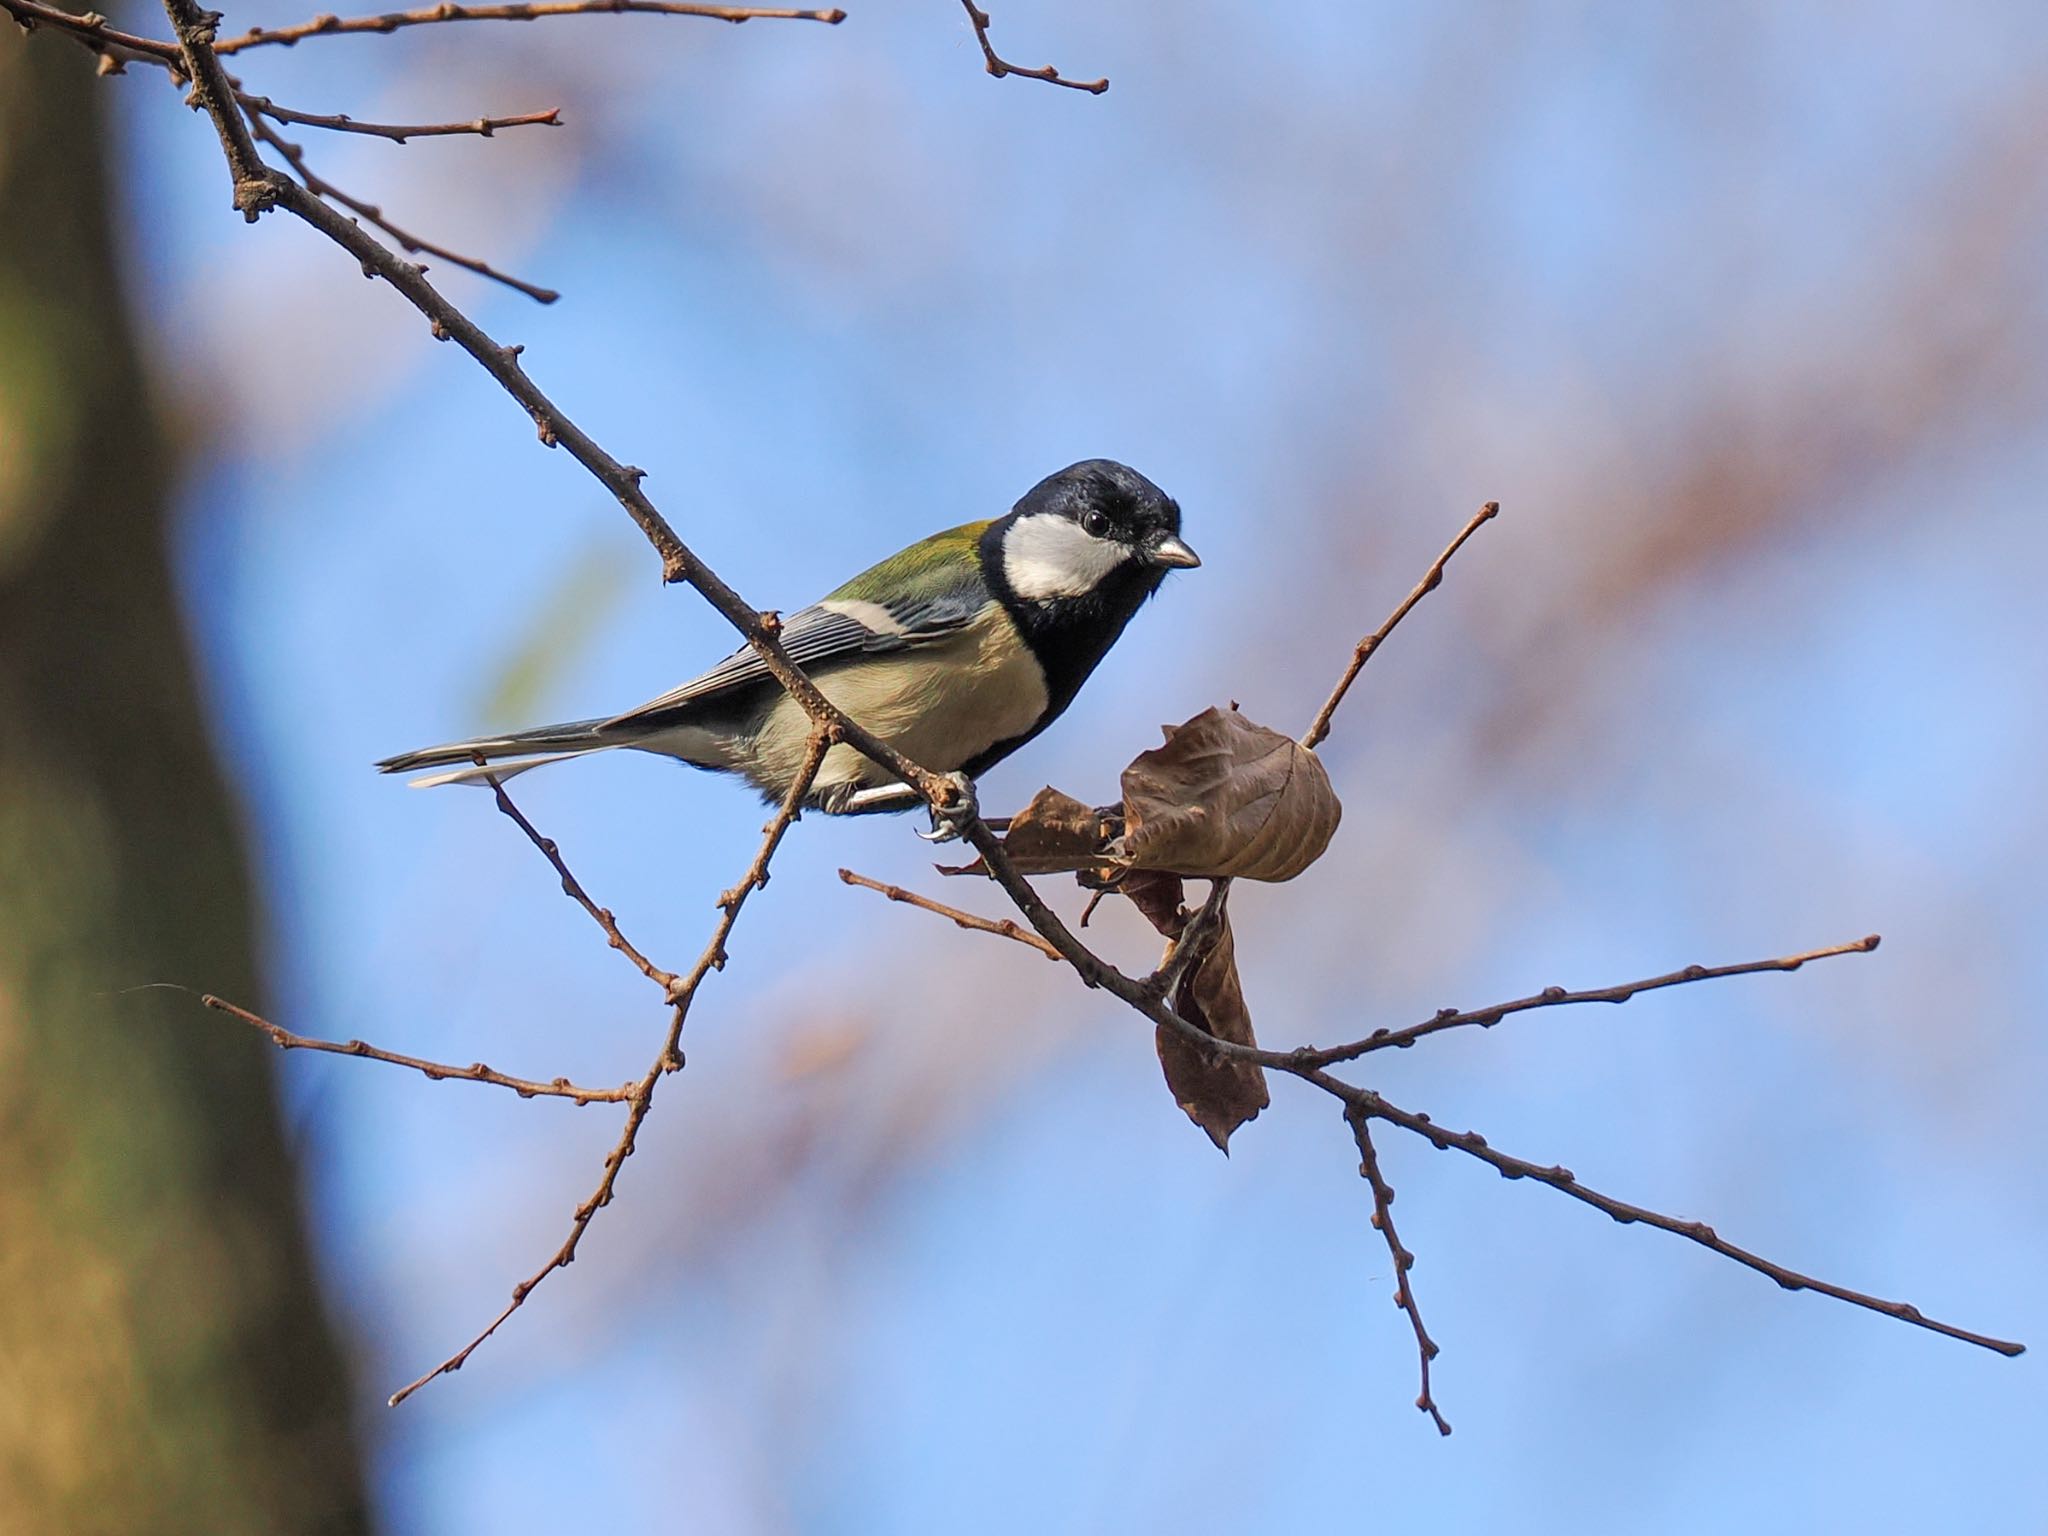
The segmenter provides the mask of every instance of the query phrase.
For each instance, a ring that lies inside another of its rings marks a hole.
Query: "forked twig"
[[[389,1397],[388,1406],[395,1407],[436,1378],[460,1370],[473,1353],[522,1307],[535,1288],[552,1273],[574,1262],[581,1240],[598,1210],[610,1203],[623,1163],[636,1149],[637,1137],[652,1107],[655,1091],[663,1075],[681,1067],[680,1040],[695,993],[708,972],[724,966],[727,940],[748,894],[767,883],[770,863],[789,825],[796,819],[833,739],[827,728],[814,730],[803,764],[776,813],[765,828],[762,843],[741,881],[718,898],[721,917],[696,965],[683,981],[670,980],[667,992],[673,1013],[662,1049],[629,1094],[627,1117],[618,1141],[606,1156],[601,1177],[593,1193],[575,1207],[568,1235],[549,1260],[512,1290],[510,1301],[491,1322],[460,1349]],[[560,868],[558,857],[550,853],[550,862]],[[489,782],[502,794],[494,776]]]
[[[468,257],[416,235],[392,222],[379,207],[356,198],[314,172],[306,161],[302,147],[288,142],[258,114],[250,113],[251,126],[256,136],[281,154],[311,194],[340,204],[391,236],[407,253],[430,255],[521,292],[540,303],[551,304],[560,298],[560,293],[500,271],[480,259]]]
[[[97,11],[73,13],[37,0],[0,0],[0,9],[12,16],[25,32],[47,24],[105,58],[111,49],[117,63],[141,59],[168,68],[181,79],[186,71],[182,52],[176,44],[117,30]]]
[[[1887,1301],[1794,1271],[1721,1239],[1710,1227],[1631,1205],[1587,1188],[1564,1168],[1547,1168],[1492,1150],[1478,1134],[1446,1132],[1421,1115],[1399,1109],[1375,1093],[1334,1077],[1314,1062],[1314,1052],[1279,1052],[1217,1039],[1177,1013],[1145,982],[1130,977],[1082,945],[1021,877],[996,838],[978,823],[969,823],[967,834],[997,880],[1040,934],[1054,944],[1088,984],[1108,990],[1155,1023],[1170,1028],[1217,1059],[1235,1059],[1296,1076],[1371,1117],[1385,1119],[1444,1148],[1454,1148],[1487,1162],[1508,1177],[1538,1179],[1624,1222],[1639,1221],[1685,1237],[1773,1279],[1786,1289],[1806,1289],[2003,1354],[2019,1355],[2025,1346],[1930,1319],[1909,1303]],[[1670,985],[1722,975],[1792,968],[1772,962],[1693,975],[1677,972]],[[1867,940],[1823,952],[1831,954],[1866,953],[1874,946]]]
[[[1788,1291],[1808,1290],[2011,1358],[2025,1352],[2025,1346],[1929,1318],[1910,1302],[1890,1301],[1797,1272],[1725,1240],[1705,1222],[1683,1220],[1608,1196],[1581,1183],[1570,1170],[1556,1165],[1546,1167],[1496,1150],[1479,1133],[1446,1131],[1426,1115],[1399,1109],[1374,1092],[1347,1086],[1339,1096],[1367,1117],[1382,1119],[1417,1134],[1441,1150],[1457,1150],[1488,1164],[1506,1178],[1538,1181],[1600,1211],[1622,1224],[1643,1223],[1677,1235],[1769,1278]],[[1315,1082],[1322,1075],[1313,1071],[1302,1075]]]

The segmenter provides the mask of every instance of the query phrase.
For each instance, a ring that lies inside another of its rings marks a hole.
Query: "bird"
[[[1132,619],[1170,572],[1202,564],[1181,535],[1180,505],[1144,475],[1115,460],[1089,458],[1045,477],[1000,517],[946,529],[891,555],[781,622],[780,642],[828,700],[912,762],[950,778],[961,794],[950,812],[933,811],[932,836],[945,841],[973,812],[973,780],[1038,736],[1065,711]],[[385,774],[446,768],[413,781],[415,787],[489,782],[592,753],[624,748],[671,756],[690,766],[740,776],[772,803],[785,799],[807,756],[813,723],[751,648],[742,648],[697,678],[624,713],[460,741],[399,754],[375,764]],[[801,806],[839,815],[908,810],[926,802],[918,792],[849,745],[828,749]]]

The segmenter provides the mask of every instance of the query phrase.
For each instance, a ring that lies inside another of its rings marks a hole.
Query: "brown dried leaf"
[[[1185,926],[1183,882],[1178,875],[1155,871],[1133,870],[1125,874],[1110,887],[1130,900],[1157,931],[1171,939],[1177,937]]]
[[[1095,809],[1052,787],[1042,788],[1022,811],[1013,817],[1002,839],[1004,849],[1021,873],[1029,875],[1092,869],[1106,862],[1102,850],[1112,832]],[[984,875],[988,872],[982,860],[962,866],[939,866],[942,873]]]
[[[1045,787],[1014,817],[1004,838],[1004,849],[1025,874],[1061,871],[1099,862],[1099,851],[1108,831],[1095,809],[1054,788]]]
[[[1155,1031],[1155,1043],[1168,1086],[1185,1112],[1227,1155],[1229,1135],[1268,1106],[1269,1098],[1262,1068],[1234,1060],[1213,1060],[1202,1048],[1177,1031],[1161,1025]],[[1257,1044],[1235,964],[1233,937],[1227,913],[1214,944],[1181,981],[1174,996],[1174,1011],[1218,1039],[1246,1045]]]
[[[1234,876],[1281,882],[1301,873],[1323,853],[1338,824],[1342,810],[1319,758],[1292,738],[1248,721],[1240,712],[1211,707],[1179,727],[1165,727],[1166,744],[1138,756],[1122,774],[1127,864],[1200,877]]]

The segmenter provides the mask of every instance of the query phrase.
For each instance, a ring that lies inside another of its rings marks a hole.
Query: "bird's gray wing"
[[[989,598],[978,583],[944,591],[920,593],[896,604],[853,599],[828,599],[784,618],[779,638],[793,661],[807,671],[819,664],[859,654],[885,653],[946,638],[962,631]],[[761,656],[745,646],[709,670],[677,688],[599,725],[599,732],[621,725],[646,724],[684,705],[699,704],[772,677]]]

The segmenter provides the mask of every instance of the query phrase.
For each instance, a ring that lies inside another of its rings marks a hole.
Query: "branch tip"
[[[962,0],[983,56],[986,73],[997,79],[1015,75],[1097,95],[1106,92],[1110,86],[1107,77],[1084,82],[1065,77],[1052,65],[1033,68],[1019,66],[1001,58],[994,49],[988,35],[992,17],[970,0]]]

